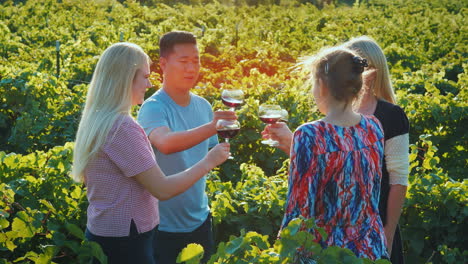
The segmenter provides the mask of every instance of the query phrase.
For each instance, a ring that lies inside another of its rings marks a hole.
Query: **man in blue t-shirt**
[[[201,160],[207,153],[209,148],[217,144],[216,123],[217,119],[236,119],[237,117],[233,111],[217,111],[213,113],[210,103],[203,98],[190,92],[196,83],[199,75],[200,65],[199,53],[195,36],[191,32],[175,31],[164,34],[160,41],[160,56],[159,63],[163,73],[163,79],[162,88],[144,102],[138,115],[138,121],[144,129],[150,140],[156,157],[156,161],[166,175],[174,174],[185,170]],[[211,218],[207,195],[205,191],[207,177],[203,177],[185,192],[168,200],[159,202],[160,223],[155,237],[154,250],[156,263],[169,264],[176,263],[176,258],[182,249],[191,243],[197,243],[203,246],[205,251],[203,262],[207,261],[214,250]]]

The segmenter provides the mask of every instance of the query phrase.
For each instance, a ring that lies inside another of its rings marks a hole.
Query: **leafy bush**
[[[99,245],[94,242],[84,241],[85,216],[87,203],[84,187],[76,184],[67,175],[70,170],[73,145],[68,143],[64,147],[58,146],[45,153],[40,151],[26,155],[0,153],[0,214],[0,248],[1,256],[0,261],[13,261],[23,263],[48,263],[52,260],[62,263],[81,262],[89,261],[92,256],[105,260],[106,258]]]
[[[303,246],[308,249],[308,254],[312,254],[312,258],[317,264],[334,263],[367,263],[386,264],[391,262],[383,260],[372,261],[368,259],[358,259],[351,250],[334,246],[324,249],[317,243],[313,241],[314,236],[308,232],[301,230],[314,228],[319,230],[323,234],[324,230],[315,226],[313,219],[293,219],[281,232],[281,237],[276,240],[273,245],[269,242],[268,236],[251,231],[246,233],[242,229],[239,237],[231,236],[229,241],[220,243],[216,252],[210,259],[208,263],[237,263],[235,264],[248,263],[270,264],[277,263],[296,263],[300,255],[304,254]],[[190,244],[179,254],[178,263],[197,264],[202,257],[203,253],[203,248],[194,244]]]
[[[224,241],[231,235],[236,233],[241,229],[252,231],[256,231],[260,233],[274,238],[276,235],[283,217],[283,210],[287,189],[287,182],[285,174],[269,177],[268,178],[260,168],[252,164],[243,163],[240,167],[241,174],[238,178],[231,181],[222,182],[218,177],[213,176],[209,178],[207,189],[211,198],[211,206],[214,222],[216,227],[217,241]]]
[[[405,241],[408,247],[408,263],[419,263],[433,261],[433,263],[466,263],[468,259],[468,251],[466,246],[468,242],[468,230],[463,226],[468,220],[467,198],[468,188],[468,180],[457,181],[449,177],[443,169],[439,167],[440,158],[436,155],[437,149],[430,140],[431,135],[423,135],[417,145],[412,145],[411,164],[411,182],[401,221]]]

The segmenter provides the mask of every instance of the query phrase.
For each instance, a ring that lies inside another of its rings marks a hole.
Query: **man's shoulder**
[[[201,105],[205,107],[210,109],[211,111],[211,103],[209,101],[202,97],[193,93],[191,93],[191,97],[194,103],[198,105]]]
[[[190,94],[192,98],[192,99],[197,101],[209,103],[205,98],[192,92],[190,92]]]
[[[162,90],[158,90],[152,95],[144,101],[140,108],[140,112],[142,109],[149,108],[153,109],[156,108],[165,108],[169,106],[169,103],[166,97],[161,91]]]
[[[149,97],[145,100],[143,104],[148,103],[154,102],[161,101],[163,100],[165,95],[162,90],[163,89],[160,89],[155,92]]]

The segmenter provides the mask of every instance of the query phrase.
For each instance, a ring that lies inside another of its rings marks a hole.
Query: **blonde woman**
[[[117,43],[105,50],[98,62],[87,95],[86,103],[79,126],[75,143],[74,160],[72,175],[75,180],[86,184],[88,202],[86,236],[88,240],[99,242],[110,263],[154,263],[152,243],[155,228],[159,222],[158,200],[166,200],[185,191],[213,168],[226,160],[229,154],[229,145],[224,143],[216,146],[199,162],[185,171],[166,177],[157,164],[150,143],[143,130],[135,121],[131,115],[131,106],[143,103],[145,90],[151,86],[149,79],[150,71],[150,59],[139,46],[131,43]]]
[[[385,158],[383,164],[383,173],[379,208],[381,217],[383,222],[389,251],[391,254],[391,261],[393,264],[404,263],[402,244],[398,223],[405,198],[408,182],[409,161],[408,157],[409,149],[409,124],[407,116],[401,108],[397,106],[394,92],[392,86],[387,61],[382,50],[376,42],[371,37],[363,36],[351,40],[343,44],[343,46],[352,50],[368,60],[370,70],[365,82],[363,88],[359,101],[356,105],[357,111],[363,114],[373,115],[377,117],[383,126],[385,137]]]

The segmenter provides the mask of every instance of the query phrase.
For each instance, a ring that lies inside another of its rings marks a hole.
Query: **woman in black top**
[[[366,36],[364,36],[347,41],[346,43],[342,45],[355,51],[360,55],[368,60],[370,70],[364,79],[364,83],[360,99],[356,105],[358,112],[365,114],[372,114],[376,116],[382,124],[385,136],[385,159],[383,163],[383,172],[381,186],[381,191],[379,209],[384,226],[389,251],[392,263],[404,263],[402,244],[398,223],[405,198],[408,183],[409,161],[408,157],[409,153],[409,124],[407,116],[400,107],[396,105],[396,101],[390,78],[387,61],[382,50],[374,40]]]

